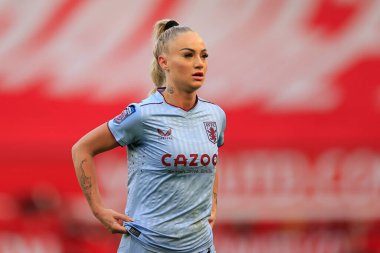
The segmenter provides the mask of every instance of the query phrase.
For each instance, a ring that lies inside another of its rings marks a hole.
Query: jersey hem
[[[201,252],[210,248],[213,246],[213,234],[211,229],[209,236],[209,240],[195,248],[182,250],[180,249],[173,249],[161,248],[154,245],[149,244],[148,242],[144,241],[144,234],[142,233],[137,236],[133,233],[129,233],[130,236],[141,245],[144,249],[157,253],[188,253]],[[127,231],[135,227],[129,224],[127,225],[125,225]]]

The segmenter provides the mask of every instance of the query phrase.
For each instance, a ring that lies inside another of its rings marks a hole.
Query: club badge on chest
[[[208,138],[211,143],[216,144],[217,140],[217,126],[216,122],[203,122],[204,124],[205,130]]]

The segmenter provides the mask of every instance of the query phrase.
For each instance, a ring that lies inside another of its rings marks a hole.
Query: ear
[[[162,56],[161,54],[158,58],[158,63],[163,70],[168,70],[168,65],[166,56],[162,54]]]

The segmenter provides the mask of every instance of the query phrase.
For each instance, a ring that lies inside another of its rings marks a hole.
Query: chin
[[[203,86],[203,81],[201,82],[194,82],[189,85],[189,89],[192,91],[196,91],[197,90]]]
[[[196,92],[200,87],[201,89],[202,85],[191,85],[193,86],[189,86],[187,90],[189,93]]]
[[[177,88],[188,93],[192,93],[196,91],[203,86],[204,80],[200,81],[190,80],[192,81],[189,81],[177,82]]]

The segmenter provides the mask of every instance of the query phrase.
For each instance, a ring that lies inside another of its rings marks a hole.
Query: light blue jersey
[[[157,91],[140,103],[130,105],[118,116],[108,122],[109,129],[119,144],[128,147],[128,199],[126,214],[135,220],[124,224],[128,230],[146,249],[156,252],[175,252],[190,253],[199,252],[212,247],[213,241],[212,231],[208,219],[211,213],[213,184],[218,155],[218,147],[224,144],[224,132],[226,121],[225,113],[219,106],[198,98],[196,104],[191,110],[187,111],[167,103],[161,93]]]

